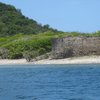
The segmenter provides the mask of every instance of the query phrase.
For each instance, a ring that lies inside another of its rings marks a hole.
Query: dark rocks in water
[[[100,55],[100,37],[66,37],[62,38],[57,38],[52,40],[52,58],[57,59],[72,57],[82,56],[93,55]]]

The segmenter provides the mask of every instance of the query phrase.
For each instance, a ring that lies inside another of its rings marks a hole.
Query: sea
[[[100,64],[76,64],[74,65],[0,65],[0,100],[100,100]]]

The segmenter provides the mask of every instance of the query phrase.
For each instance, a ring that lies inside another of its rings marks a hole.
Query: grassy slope
[[[26,52],[34,52],[39,54],[37,55],[40,55],[51,51],[52,45],[51,41],[53,37],[54,38],[60,37],[71,36],[100,36],[100,32],[97,32],[93,34],[84,34],[76,32],[66,33],[57,33],[49,31],[48,32],[42,33],[35,35],[29,34],[31,35],[19,34],[13,36],[3,37],[0,38],[0,48],[5,48],[9,50],[9,58],[15,59],[16,58],[21,58],[23,57],[23,53]]]
[[[61,37],[65,35],[65,34],[60,33],[46,32],[45,33],[41,33],[36,35],[31,35],[33,34],[29,35],[19,34],[14,36],[6,37],[4,37],[0,38],[0,48],[5,48],[9,50],[9,54],[10,58],[14,59],[15,58],[21,58],[23,57],[23,53],[27,51],[29,52],[33,52],[35,51],[39,53],[39,55],[43,54],[47,52],[50,52],[51,50],[51,39],[55,37]]]

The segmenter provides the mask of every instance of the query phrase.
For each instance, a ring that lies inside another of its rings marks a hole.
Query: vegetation
[[[6,50],[0,50],[1,53],[1,51],[5,52],[1,54],[5,54],[6,51],[7,53],[7,58],[11,59],[15,59],[24,58],[22,57],[27,58],[36,58],[34,57],[39,56],[46,53],[51,51],[52,45],[52,39],[55,38],[59,38],[67,36],[98,36],[100,35],[100,31],[99,33],[97,32],[93,34],[85,34],[79,33],[81,34],[77,33],[78,34],[71,32],[73,33],[56,33],[51,31],[47,31],[47,32],[34,35],[33,35],[17,34],[17,35],[5,37],[1,37],[0,40],[0,48],[4,49]]]
[[[61,32],[56,30],[49,27],[49,25],[45,25],[43,26],[39,24],[35,21],[24,16],[19,9],[17,9],[13,6],[0,3],[0,58],[3,59],[7,59],[5,58],[11,59],[15,59],[26,58],[27,61],[31,61],[32,59],[37,57],[38,56],[42,55],[51,51],[52,45],[52,39],[55,38],[59,38],[67,36],[100,36],[100,31],[94,33],[88,34],[88,33],[70,32]]]
[[[49,31],[47,32],[35,35],[30,35],[18,34],[13,36],[3,37],[0,38],[0,48],[4,48],[8,50],[9,50],[8,58],[13,59],[17,59],[21,58],[26,57],[25,53],[26,54],[30,56],[31,55],[33,57],[37,57],[35,56],[41,55],[43,54],[51,51],[51,47],[52,43],[51,42],[52,38],[56,37],[60,37],[64,35],[66,35],[61,33],[56,33],[56,34],[53,32]]]
[[[49,27],[49,25],[46,25],[42,26],[42,25],[37,23],[35,20],[31,19],[30,20],[27,16],[26,18],[24,15],[23,16],[20,9],[16,9],[14,6],[8,5],[1,3],[0,4],[0,36],[9,36],[14,35],[19,33],[28,34],[35,34],[48,31],[48,30],[57,31]]]

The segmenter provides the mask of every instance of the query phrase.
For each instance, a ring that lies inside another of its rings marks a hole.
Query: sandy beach
[[[28,62],[24,59],[10,60],[8,59],[0,60],[0,65],[9,65],[7,64],[11,65],[9,64],[13,65],[17,65],[16,64],[20,65],[23,64],[21,65],[26,64],[87,64],[96,63],[100,63],[100,56],[86,56],[82,57],[75,57],[63,59],[55,59],[57,60],[53,59],[54,60],[46,59],[32,62]]]

